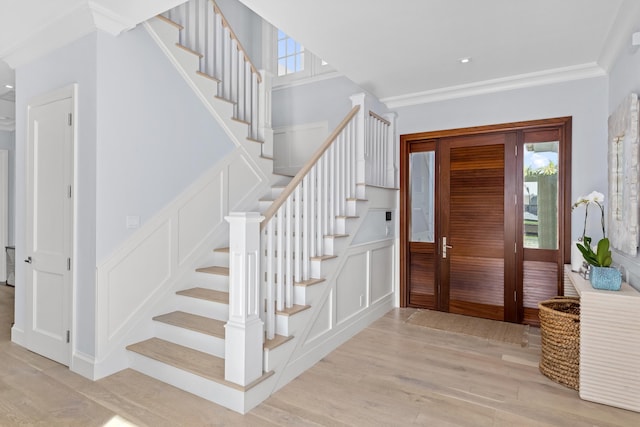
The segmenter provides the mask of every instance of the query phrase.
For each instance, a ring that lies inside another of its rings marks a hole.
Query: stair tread
[[[214,76],[204,72],[198,70],[196,73],[198,75],[208,79],[219,83],[220,81],[219,79]]]
[[[184,28],[183,26],[168,18],[162,15],[157,15],[156,17],[161,20],[167,23],[172,25],[178,29],[181,30],[185,29]]]
[[[225,304],[229,304],[229,293],[221,291],[198,287],[182,290],[175,293],[179,295]]]
[[[312,278],[300,282],[296,282],[295,281],[294,286],[298,286],[305,287],[312,286],[323,282],[327,279],[321,278]]]
[[[263,348],[268,350],[272,350],[289,341],[294,338],[292,337],[294,336],[289,336],[275,335],[273,339],[269,340],[270,339],[265,339],[265,344],[264,342]]]
[[[329,234],[331,235],[326,235],[323,237],[328,238],[342,238],[349,237],[349,234]]]
[[[176,45],[178,47],[184,50],[201,58],[203,57],[203,54],[200,53],[194,50],[187,47],[187,46],[180,44],[182,43],[177,42]]]
[[[341,215],[336,216],[337,219],[355,219],[359,218],[359,216]]]
[[[246,137],[246,138],[248,141],[258,143],[263,144],[265,141],[251,137]],[[262,158],[273,160],[274,159],[269,157],[263,156],[259,156]]]
[[[337,256],[335,255],[322,255],[320,256],[311,257],[308,259],[313,260],[317,260],[322,261],[337,258]]]
[[[204,267],[198,268],[197,267],[196,272],[200,272],[210,274],[226,276],[229,276],[229,269],[228,267],[216,266],[210,266],[208,267]]]
[[[230,248],[228,247],[222,247],[214,249],[214,252],[221,253],[229,253]]]
[[[281,311],[277,311],[277,314],[286,316],[290,316],[296,314],[305,310],[309,309],[311,307],[308,305],[293,305],[293,306],[289,308],[285,308]]]
[[[265,373],[259,378],[250,384],[244,387],[234,383],[224,380],[224,359],[196,350],[192,349],[157,338],[152,338],[141,342],[127,346],[127,350],[132,351],[147,357],[199,376],[228,386],[241,391],[246,391],[273,375],[273,371]]]
[[[224,339],[225,334],[225,330],[224,326],[225,322],[207,317],[196,315],[180,311],[175,311],[173,312],[153,317],[153,320],[164,323],[183,328]]]
[[[224,359],[216,356],[166,341],[158,338],[153,338],[131,345],[127,346],[127,350],[133,351],[145,356],[184,370],[205,378],[218,382],[224,381]]]

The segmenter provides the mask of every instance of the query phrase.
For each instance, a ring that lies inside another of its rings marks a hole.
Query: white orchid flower
[[[594,191],[584,198],[589,202],[593,202],[599,204],[604,202],[604,196],[601,192]]]

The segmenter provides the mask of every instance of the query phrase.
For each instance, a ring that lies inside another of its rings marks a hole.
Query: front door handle
[[[447,245],[447,239],[448,238],[444,237],[442,239],[442,258],[445,259],[447,258],[447,249],[451,249],[452,247],[451,245]]]
[[[32,263],[32,258],[30,255],[28,258],[23,261],[30,264]]]

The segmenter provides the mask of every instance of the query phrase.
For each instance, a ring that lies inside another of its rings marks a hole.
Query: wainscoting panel
[[[109,271],[108,276],[108,335],[110,340],[122,328],[146,301],[170,276],[172,270],[171,249],[171,222],[166,222],[134,249],[129,256],[123,259]]]
[[[387,246],[382,248],[372,250],[370,253],[371,258],[370,262],[371,266],[371,283],[370,290],[371,294],[370,301],[373,303],[388,295],[393,292],[393,268],[394,264],[393,259],[393,246]]]
[[[208,235],[204,230],[213,230],[224,221],[224,214],[226,210],[223,185],[224,181],[224,173],[220,172],[217,178],[208,183],[205,187],[190,199],[184,207],[179,210],[178,215],[179,239],[178,249],[179,263],[181,266],[185,261]]]
[[[369,281],[369,274],[367,266],[368,256],[367,252],[348,255],[348,258],[336,281],[336,324],[338,325],[362,309],[367,306],[368,296],[367,290]]]
[[[317,338],[330,331],[333,326],[332,322],[333,314],[333,292],[329,291],[331,292],[320,309],[317,318],[308,335],[307,343],[311,343]]]

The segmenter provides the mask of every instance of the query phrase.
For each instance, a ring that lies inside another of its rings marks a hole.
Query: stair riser
[[[156,321],[154,326],[155,328],[155,337],[200,351],[220,357],[224,357],[225,347],[224,339],[171,325]]]
[[[323,289],[325,289],[326,283],[325,282],[310,286],[294,286],[294,303],[300,305],[308,305],[313,306],[320,297],[321,297]]]
[[[310,263],[310,276],[316,278],[321,278],[325,277],[323,271],[325,269],[329,267],[336,262],[338,258],[330,258],[332,259],[320,260],[312,260]]]
[[[229,312],[229,308],[228,304],[221,303],[187,296],[176,295],[175,301],[176,303],[172,311],[181,311],[197,315],[225,321],[228,319]]]
[[[196,286],[222,291],[228,291],[229,287],[229,277],[220,275],[211,274],[196,272],[194,279],[192,279],[190,283],[194,286]]]
[[[144,374],[215,403],[226,407],[240,413],[245,413],[244,401],[245,399],[244,393],[240,391],[166,364],[130,351],[131,368]]]
[[[352,234],[355,228],[356,223],[358,218],[351,218],[339,217],[341,218],[336,218],[336,222],[334,234]]]
[[[302,330],[308,322],[311,311],[310,309],[305,310],[290,316],[276,315],[276,334],[286,336],[295,336],[301,334]]]
[[[347,237],[332,238],[326,237],[324,240],[324,255],[337,255],[343,251],[346,248],[348,240]]]
[[[295,341],[291,340],[290,341],[279,346],[273,349],[264,351],[263,366],[264,371],[267,372],[274,370],[279,367],[282,367],[284,363],[289,359],[290,353],[293,350],[294,342]]]

